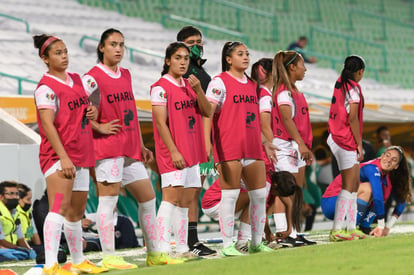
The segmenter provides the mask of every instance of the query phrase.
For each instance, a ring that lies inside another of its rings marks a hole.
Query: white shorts
[[[357,159],[357,151],[355,150],[353,151],[349,151],[342,148],[337,144],[336,144],[331,135],[329,135],[327,141],[327,143],[330,148],[332,153],[335,157],[337,161],[338,167],[340,171],[348,169],[354,166],[355,164],[359,164],[359,162]]]
[[[247,158],[244,158],[240,159],[240,161],[241,165],[242,163],[242,167],[246,167],[255,162],[257,160],[255,159]]]
[[[122,187],[132,182],[149,178],[145,167],[142,162],[130,158],[120,157],[115,158],[111,158],[99,160],[97,161],[95,169],[96,174],[96,178],[98,182],[103,182],[114,183],[121,182]]]
[[[184,186],[184,188],[192,188],[190,187],[201,188],[200,168],[199,163],[190,167],[187,167],[183,169],[169,172],[161,174],[161,185],[163,189],[170,186],[176,187],[174,186]]]
[[[75,167],[76,173],[76,175],[74,181],[72,190],[75,191],[88,191],[89,189],[89,179],[90,181],[89,172],[89,168],[80,167]],[[44,174],[45,178],[53,174],[58,170],[62,170],[60,160],[59,160],[51,166]]]
[[[298,173],[299,168],[306,166],[306,162],[302,159],[298,148],[298,144],[294,141],[288,141],[277,138],[273,138],[273,144],[281,150],[275,150],[278,162],[274,165],[275,171],[287,171],[291,173]]]
[[[202,208],[203,213],[212,219],[216,221],[219,221],[219,211],[220,203],[219,201],[216,205],[210,208],[206,209]],[[239,219],[243,211],[243,209],[242,209],[238,211],[240,212],[235,213],[235,219]]]

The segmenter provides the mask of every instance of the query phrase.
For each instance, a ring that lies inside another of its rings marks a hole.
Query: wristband
[[[397,221],[398,217],[397,217],[393,215],[392,215],[388,221],[387,220],[387,224],[386,227],[390,229],[395,223]]]
[[[377,222],[377,227],[381,229],[384,229],[385,225],[385,220],[383,219],[379,219]]]

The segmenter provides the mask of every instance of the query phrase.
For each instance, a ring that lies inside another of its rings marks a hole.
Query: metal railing
[[[6,73],[0,72],[0,76],[5,77],[11,78],[17,80],[18,84],[18,94],[21,95],[22,93],[22,82],[25,82],[34,84],[38,84],[38,82],[33,80],[28,79],[20,76],[12,75]]]
[[[345,45],[346,55],[350,55],[352,53],[351,51],[350,44],[351,42],[355,42],[363,45],[367,47],[370,47],[378,49],[381,51],[382,59],[382,71],[386,72],[388,71],[388,67],[386,47],[382,44],[376,43],[362,39],[349,35],[337,32],[316,27],[311,26],[310,29],[309,42],[309,46],[312,51],[312,45],[314,37],[314,34],[318,32],[324,34],[342,39],[345,41]]]
[[[267,18],[270,22],[272,30],[271,33],[271,39],[274,41],[278,41],[279,34],[278,29],[278,22],[277,17],[275,14],[256,9],[251,8],[246,6],[231,2],[220,0],[200,0],[200,21],[206,21],[205,15],[206,3],[214,5],[214,3],[219,5],[233,9],[235,13],[236,21],[236,25],[235,27],[238,32],[242,33],[242,27],[241,25],[244,17],[241,13],[245,13],[256,16],[260,16],[262,18]]]
[[[153,51],[147,49],[137,48],[126,47],[127,51],[129,51],[130,61],[133,62],[134,62],[133,53],[135,52],[146,55],[159,58],[164,58],[164,56],[160,54]],[[86,40],[90,40],[94,41],[99,42],[99,40],[98,38],[85,35],[83,35],[80,40],[79,43],[80,48],[83,48],[84,42]]]
[[[354,24],[353,22],[355,18],[358,18],[358,16],[354,16],[357,14],[366,17],[378,20],[380,21],[381,32],[382,36],[380,39],[384,40],[388,40],[386,29],[387,23],[389,23],[397,25],[404,28],[414,29],[414,25],[412,24],[408,24],[398,20],[391,18],[383,16],[361,10],[357,10],[353,9],[348,12],[348,18],[349,26],[350,30],[355,30]]]
[[[0,12],[0,17],[2,17],[15,21],[21,22],[25,24],[26,32],[26,33],[30,33],[30,27],[28,21],[24,20],[25,19],[20,18],[5,14],[1,13]]]
[[[208,32],[212,31],[228,35],[239,38],[243,42],[248,46],[249,42],[249,40],[248,36],[244,34],[239,32],[233,31],[210,24],[198,21],[183,17],[171,14],[169,15],[164,15],[162,18],[162,22],[161,22],[164,27],[166,27],[166,23],[168,20],[187,24],[193,25],[201,29],[202,33],[207,36]]]

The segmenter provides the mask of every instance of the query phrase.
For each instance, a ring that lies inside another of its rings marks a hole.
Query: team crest
[[[47,93],[46,96],[47,99],[53,101],[55,98],[55,94],[53,93]]]
[[[221,94],[221,90],[216,88],[213,88],[212,92],[214,92],[212,93],[218,96]]]
[[[159,95],[161,97],[159,98],[166,99],[166,92],[165,91],[161,91]]]
[[[96,87],[96,82],[92,79],[88,79],[87,81],[87,85],[91,88],[92,88],[92,89]]]

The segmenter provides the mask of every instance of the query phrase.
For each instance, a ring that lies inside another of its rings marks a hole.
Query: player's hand
[[[211,161],[213,154],[213,147],[211,143],[212,142],[207,142],[206,140],[205,144],[207,156],[208,161]]]
[[[384,237],[388,236],[389,232],[390,232],[390,228],[386,227],[385,227],[382,233],[383,238]]]
[[[383,231],[384,229],[377,227],[371,231],[369,235],[376,237],[380,237],[383,236]]]
[[[357,159],[360,163],[364,158],[363,149],[362,144],[358,146],[357,149]]]
[[[200,92],[200,91],[202,92],[201,84],[198,78],[192,74],[190,76],[189,74],[188,81],[190,85],[193,89],[196,92]]]
[[[122,127],[122,125],[118,123],[120,120],[121,119],[116,119],[106,123],[99,124],[98,131],[100,134],[109,135],[114,135],[121,131]]]
[[[266,142],[263,143],[263,145],[266,155],[271,162],[275,164],[277,163],[277,159],[276,152],[274,151],[279,151],[280,149],[278,147],[271,143],[266,141]]]
[[[307,147],[305,143],[300,143],[298,148],[302,159],[303,160],[307,163],[307,166],[310,161],[310,164],[313,160],[313,158],[311,150]]]
[[[86,110],[86,117],[91,120],[96,120],[98,116],[98,112],[97,108],[93,105],[89,105]]]
[[[141,152],[143,163],[146,164],[152,162],[154,158],[153,153],[152,151],[147,148],[143,146],[142,148],[141,146]]]
[[[171,153],[172,160],[174,165],[176,168],[181,170],[181,169],[185,168],[185,161],[182,155],[178,151],[174,151],[176,152]]]
[[[61,167],[62,170],[58,170],[58,172],[63,174],[63,178],[64,177],[68,179],[72,179],[75,178],[76,174],[75,167],[69,157],[65,158],[62,158],[60,159]]]

